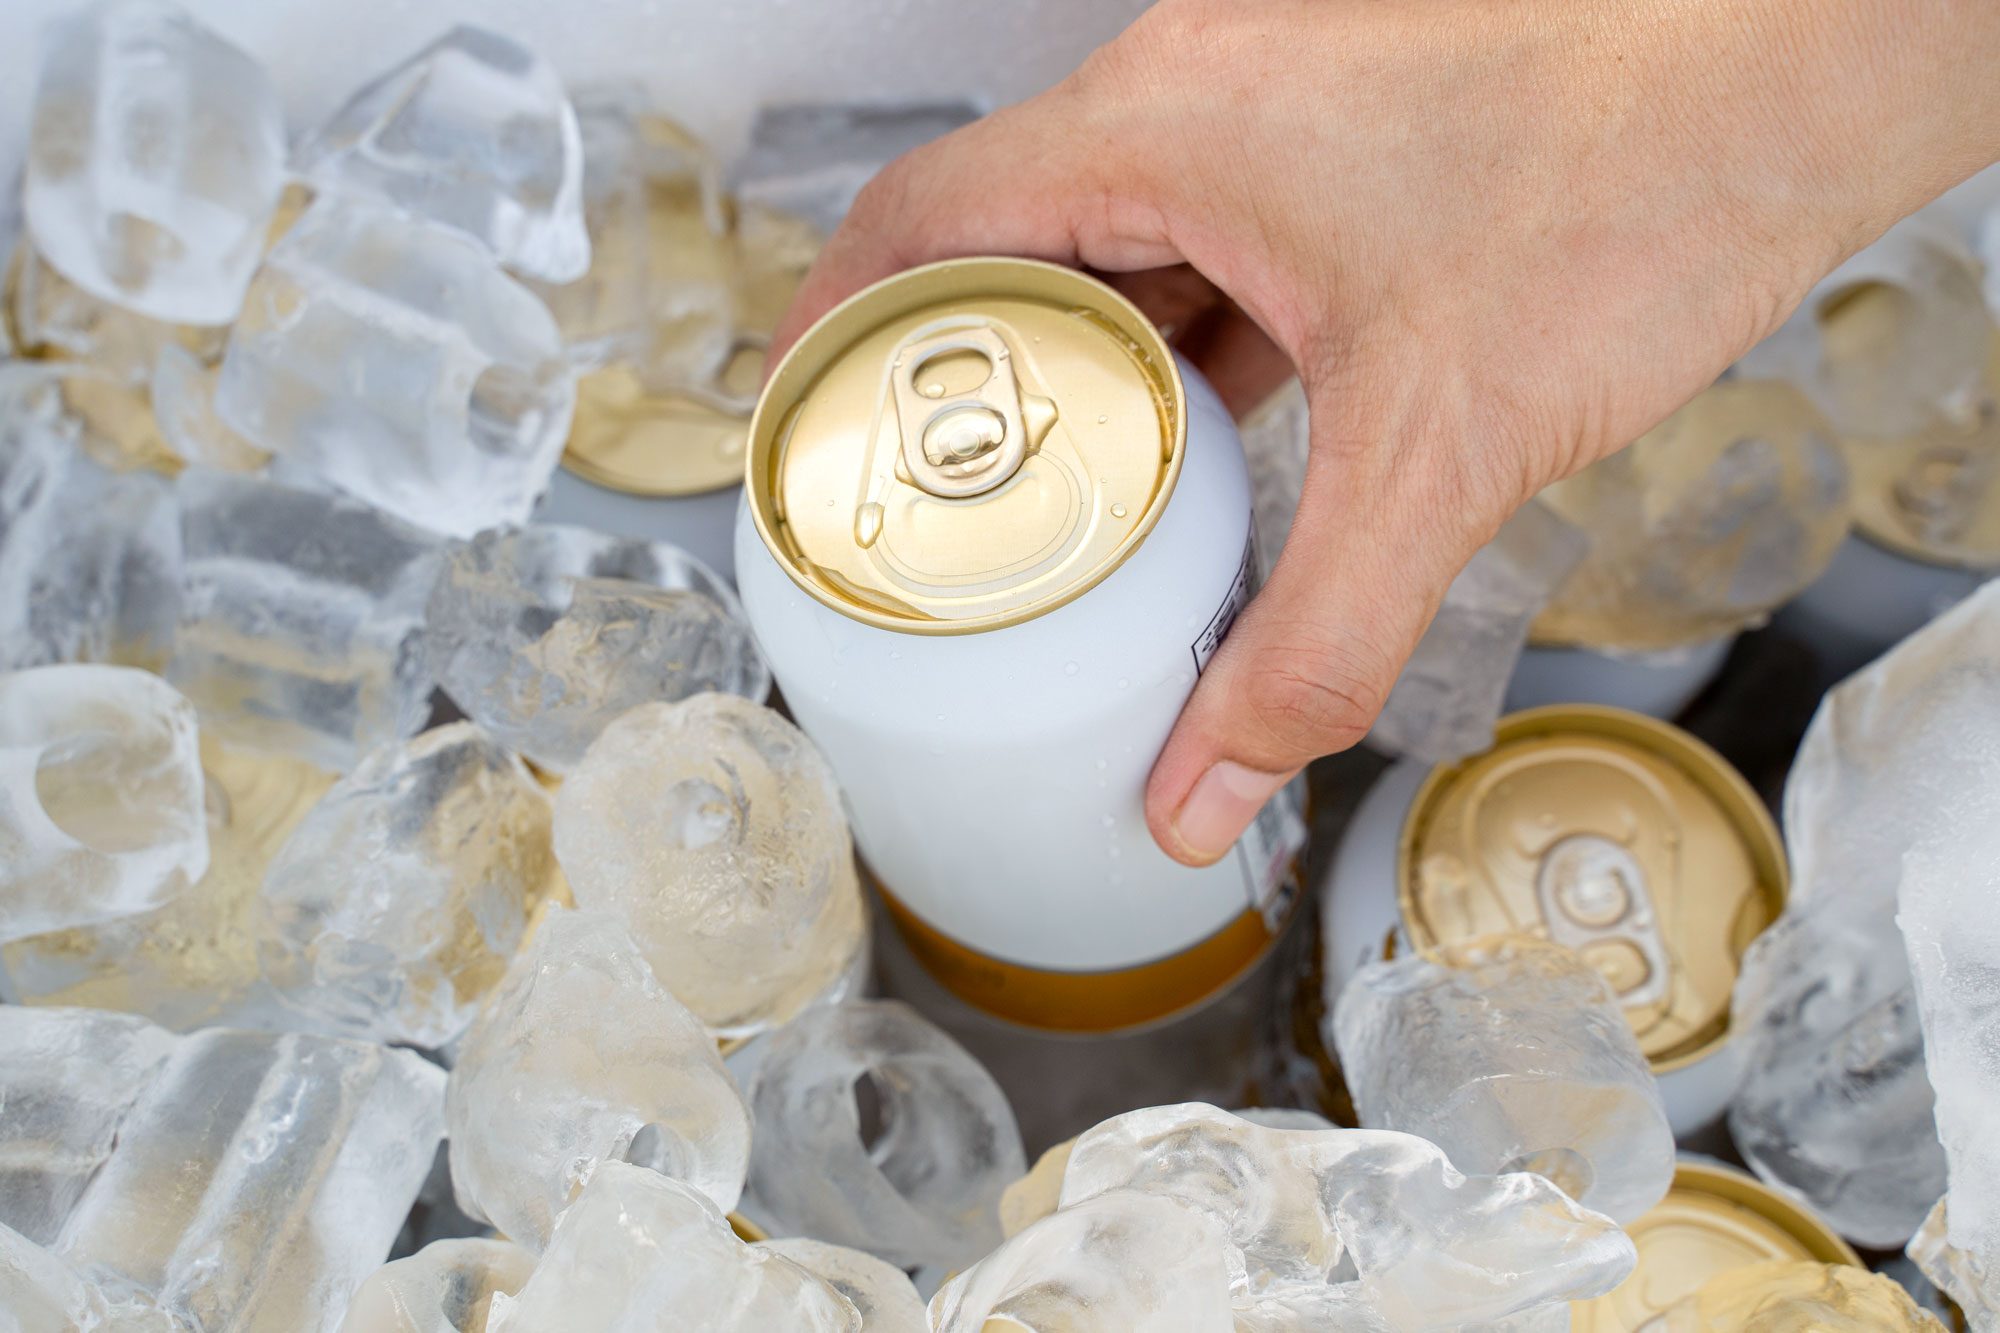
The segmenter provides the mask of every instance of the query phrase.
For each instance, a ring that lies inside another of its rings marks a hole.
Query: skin
[[[1895,221],[2000,156],[2000,11],[1993,0],[1162,0],[1060,85],[898,160],[869,186],[809,277],[776,340],[774,359],[825,310],[867,284],[918,263],[975,254],[1023,254],[1107,273],[1164,326],[1240,412],[1296,370],[1307,388],[1313,437],[1301,504],[1279,566],[1206,670],[1151,774],[1146,807],[1154,837],[1176,859],[1202,865],[1223,855],[1266,797],[1307,762],[1360,740],[1457,572],[1515,508],[1544,487],[1638,438],[1779,325],[1820,277]]]

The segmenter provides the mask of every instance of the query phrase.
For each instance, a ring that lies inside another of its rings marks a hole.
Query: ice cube
[[[1710,640],[1756,621],[1819,577],[1848,531],[1848,475],[1833,430],[1801,392],[1780,381],[1732,377],[1706,390],[1632,445],[1541,492],[1541,498],[1556,514],[1587,533],[1592,548],[1532,625],[1536,640],[1636,652],[1664,649]]]
[[[436,538],[353,500],[243,476],[191,469],[179,480],[184,547],[184,589],[178,646],[168,674],[200,709],[204,729],[243,746],[295,754],[325,767],[346,770],[369,748],[417,732],[428,714],[431,684],[425,661],[422,612],[441,559]]]
[[[201,1026],[280,1027],[291,1021],[261,981],[253,932],[256,904],[268,864],[306,813],[332,783],[336,775],[293,758],[234,749],[210,737],[202,742],[210,850],[209,871],[195,884],[161,908],[91,926],[13,941],[0,956],[18,999],[24,1003],[99,1008],[137,1014],[171,1030],[185,1032]]]
[[[24,184],[25,219],[39,251],[57,270],[88,293],[157,320],[182,324],[226,324],[236,316],[284,183],[285,134],[279,93],[256,61],[163,0],[114,0],[85,9],[52,29],[39,76]]]
[[[1398,678],[1369,734],[1372,742],[1396,754],[1439,763],[1457,759],[1490,747],[1508,683],[1534,620],[1550,597],[1582,560],[1590,544],[1584,534],[1545,505],[1532,501],[1514,514],[1453,580],[1439,609]]]
[[[227,471],[255,472],[268,462],[271,454],[245,439],[224,423],[214,409],[214,394],[220,366],[206,364],[176,344],[161,347],[151,370],[150,395],[153,412],[166,446],[185,462]]]
[[[173,647],[181,574],[180,521],[171,484],[155,474],[111,472],[82,453],[79,423],[65,414],[58,382],[43,368],[0,364],[0,668],[15,669],[76,660],[156,667],[164,665]]]
[[[863,1252],[807,1238],[793,1238],[758,1242],[755,1248],[778,1254],[829,1285],[855,1307],[861,1318],[860,1333],[930,1333],[924,1302],[906,1273]]]
[[[1672,1183],[1676,1148],[1657,1084],[1616,996],[1599,972],[1567,948],[1522,936],[1495,936],[1362,967],[1340,994],[1334,1017],[1341,1066],[1363,1126],[1411,1133],[1437,1144],[1459,1169],[1479,1175],[1535,1170],[1585,1207],[1629,1224],[1658,1203]]]
[[[495,1294],[511,1296],[526,1282],[536,1260],[533,1253],[502,1239],[471,1238],[437,1241],[409,1257],[385,1265],[368,1278],[354,1294],[340,1327],[341,1333],[484,1333]]]
[[[1271,1327],[1286,1327],[1287,1318],[1331,1319],[1334,1312],[1366,1311],[1388,1329],[1433,1329],[1516,1318],[1548,1304],[1600,1295],[1620,1283],[1636,1264],[1636,1250],[1612,1221],[1577,1205],[1539,1175],[1466,1176],[1455,1170],[1438,1147],[1413,1136],[1383,1130],[1268,1130],[1206,1105],[1193,1103],[1132,1112],[1102,1123],[1081,1137],[1071,1154],[1056,1221],[1082,1201],[1130,1190],[1171,1199],[1204,1215],[1226,1235],[1231,1303]]]
[[[762,107],[752,125],[748,149],[731,176],[732,188],[742,201],[776,208],[804,219],[828,235],[837,228],[860,191],[879,170],[900,155],[978,119],[984,110],[964,100],[900,103],[800,103]]]
[[[709,1196],[665,1175],[616,1161],[601,1163],[576,1201],[562,1215],[541,1261],[516,1296],[495,1296],[487,1333],[538,1333],[559,1328],[569,1333],[644,1333],[699,1329],[722,1333],[864,1333],[857,1309],[827,1284],[778,1253],[742,1242]]]
[[[193,1333],[186,1324],[142,1298],[113,1301],[62,1259],[4,1225],[0,1225],[0,1313],[6,1314],[9,1333],[73,1333],[85,1329],[93,1333]]]
[[[1734,1141],[1761,1176],[1800,1195],[1850,1238],[1877,1247],[1901,1245],[1944,1189],[1944,1166],[1910,991],[1910,972],[1894,919],[1903,855],[1935,829],[1956,796],[1981,779],[1983,759],[2000,741],[2000,582],[1991,583],[1828,694],[1811,724],[1786,786],[1785,823],[1793,896],[1784,916],[1747,951],[1733,1004],[1747,1072],[1729,1114]]]
[[[123,385],[143,384],[151,374],[156,357],[169,346],[206,361],[219,358],[227,339],[227,327],[208,325],[177,325],[154,320],[100,298],[71,283],[45,261],[28,240],[20,242],[9,272],[8,313],[22,353],[81,360]]]
[[[1310,445],[1308,404],[1301,381],[1294,377],[1246,415],[1239,427],[1251,479],[1254,536],[1262,574],[1266,579],[1275,567],[1291,527],[1301,494]]]
[[[793,298],[821,249],[822,234],[805,220],[779,210],[745,202],[738,207],[732,236],[734,261],[736,322],[740,334],[758,340],[767,339],[787,312]]]
[[[1944,1333],[1943,1325],[1922,1309],[1892,1280],[1859,1267],[1805,1262],[1772,1262],[1728,1270],[1640,1326],[1640,1333]]]
[[[458,1050],[447,1099],[453,1180],[461,1207],[532,1250],[547,1246],[557,1215],[607,1159],[633,1161],[684,1180],[725,1209],[736,1206],[749,1152],[750,1114],[705,1028],[659,984],[624,927],[605,915],[551,908],[486,1004]]]
[[[992,1078],[964,1049],[902,1002],[859,1000],[806,1011],[772,1035],[747,1093],[756,1119],[757,1150],[750,1164],[750,1191],[776,1233],[809,1235],[867,1251],[901,1267],[963,1266],[999,1243],[998,1204],[1002,1191],[1026,1169],[1019,1132],[1006,1096]],[[865,1127],[860,1101],[865,1085],[872,1112]]]
[[[481,998],[498,983],[554,875],[549,798],[521,760],[472,723],[461,721],[373,751],[308,813],[269,868],[258,903],[260,967],[303,1028],[427,1048],[444,1046],[466,1029]]]
[[[554,69],[535,52],[492,30],[461,24],[362,88],[300,145],[293,169],[320,191],[375,199],[466,233],[519,273],[557,283],[583,275],[592,258],[582,208],[583,152],[575,113]]]
[[[933,1298],[929,1311],[935,1333],[982,1333],[986,1329],[1023,1327],[1037,1330],[1142,1329],[1152,1333],[1231,1333],[1239,1327],[1231,1307],[1226,1238],[1214,1220],[1167,1197],[1130,1191],[1110,1191],[1079,1202],[1037,1222],[946,1283]]]
[[[155,675],[132,668],[72,663],[0,675],[0,902],[0,940],[102,921],[158,906],[187,889],[208,869],[209,848],[194,710],[187,700]]]
[[[678,703],[646,703],[606,726],[556,796],[556,853],[579,907],[607,910],[626,922],[662,983],[720,1036],[746,1036],[792,1017],[845,971],[862,941],[864,917],[849,835],[830,768],[805,736],[773,711],[733,695],[701,694]]]
[[[322,198],[275,248],[253,284],[223,364],[214,404],[222,420],[251,442],[409,522],[463,538],[487,527],[525,522],[561,454],[574,405],[574,385],[553,320],[538,298],[503,273],[483,250],[463,236],[368,203]]]
[[[723,691],[762,701],[770,679],[733,592],[705,565],[672,545],[612,537],[580,527],[540,526],[484,534],[450,555],[428,602],[428,638],[433,674],[456,703],[502,742],[557,773],[573,768],[607,723],[643,702],[678,700],[703,691]]]
[[[1983,1333],[2000,1326],[2000,1273],[1995,1273],[1979,1255],[1956,1247],[1949,1238],[1948,1199],[1940,1199],[1906,1247],[1906,1254],[1936,1289],[1955,1303],[1973,1328]]]

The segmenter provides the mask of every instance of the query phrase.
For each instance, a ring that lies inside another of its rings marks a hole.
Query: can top
[[[1861,1261],[1852,1248],[1816,1216],[1744,1174],[1728,1168],[1684,1159],[1677,1165],[1672,1186],[1663,1200],[1627,1228],[1638,1252],[1638,1264],[1630,1276],[1608,1294],[1571,1305],[1571,1326],[1575,1333],[1616,1333],[1636,1327],[1726,1271],[1767,1262],[1813,1262],[1859,1266]]]
[[[1106,285],[1069,268],[1028,260],[983,258],[941,262],[896,275],[855,295],[819,320],[777,366],[752,416],[747,471],[747,497],[758,532],[788,575],[806,592],[841,614],[882,628],[920,634],[970,633],[1021,623],[1073,600],[1110,574],[1147,537],[1171,495],[1186,450],[1185,400],[1177,366],[1161,335],[1134,306]]]
[[[1749,785],[1712,749],[1672,725],[1616,708],[1556,704],[1503,717],[1489,751],[1433,770],[1415,796],[1399,842],[1398,895],[1404,928],[1419,949],[1510,930],[1540,936],[1574,949],[1608,979],[1654,1071],[1661,1074],[1701,1059],[1728,1038],[1731,997],[1743,952],[1782,910],[1788,883],[1782,845],[1775,824]]]

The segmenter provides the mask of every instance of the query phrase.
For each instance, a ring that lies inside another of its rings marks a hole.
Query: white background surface
[[[1059,79],[1145,7],[1147,0],[182,0],[198,17],[266,62],[285,95],[294,133],[325,115],[357,83],[396,62],[455,22],[475,22],[516,36],[546,54],[573,87],[592,82],[640,82],[660,105],[728,153],[736,150],[754,107],[765,101],[878,100],[963,93],[998,103],[1021,99]],[[0,180],[18,172],[43,27],[79,7],[78,0],[0,0]]]

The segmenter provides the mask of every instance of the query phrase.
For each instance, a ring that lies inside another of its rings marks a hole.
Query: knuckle
[[[1385,692],[1371,666],[1352,651],[1314,638],[1292,640],[1279,647],[1265,650],[1249,663],[1243,682],[1243,705],[1249,721],[1262,733],[1260,739],[1291,757],[1307,758],[1344,749],[1361,740],[1384,704]]]

